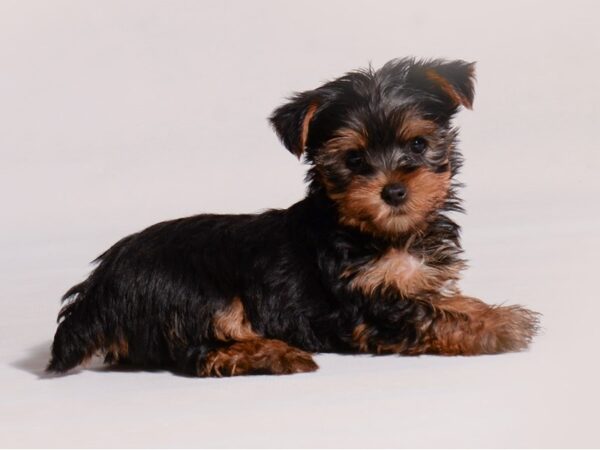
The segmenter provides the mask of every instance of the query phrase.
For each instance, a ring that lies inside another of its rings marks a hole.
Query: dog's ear
[[[291,98],[289,102],[281,106],[274,111],[269,119],[279,138],[287,149],[299,158],[304,152],[310,130],[310,125],[319,107],[319,103],[315,90],[298,94]]]
[[[455,108],[461,105],[472,110],[474,95],[475,69],[475,63],[470,63],[460,60],[451,61],[437,60],[415,63],[408,73],[408,81],[413,83],[418,87],[448,102],[450,107]]]

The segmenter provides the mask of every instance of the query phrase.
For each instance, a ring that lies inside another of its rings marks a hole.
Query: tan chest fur
[[[352,287],[360,290],[367,295],[371,295],[379,289],[383,290],[392,289],[404,296],[412,296],[428,292],[439,292],[446,295],[455,291],[459,268],[453,266],[441,268],[428,265],[426,259],[402,249],[391,248],[382,255],[352,272],[350,284]]]

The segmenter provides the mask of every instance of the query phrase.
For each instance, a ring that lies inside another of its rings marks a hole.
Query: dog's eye
[[[412,139],[409,143],[410,150],[415,153],[422,153],[427,147],[427,142],[424,138],[420,137],[415,137],[417,138]]]
[[[356,150],[351,150],[346,153],[345,161],[347,168],[354,172],[359,171],[365,168],[367,164],[366,163],[365,158],[364,151]]]

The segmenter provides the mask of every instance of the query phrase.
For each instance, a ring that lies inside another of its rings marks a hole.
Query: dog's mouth
[[[407,218],[414,212],[414,208],[411,208],[412,203],[408,197],[401,203],[396,205],[391,205],[383,201],[380,208],[380,215],[384,215],[388,217],[392,220],[397,219]]]
[[[416,226],[418,228],[419,218],[411,214],[407,205],[400,205],[392,206],[381,202],[376,209],[372,209],[354,217],[355,218],[346,217],[342,219],[347,224],[355,226],[364,231],[375,235],[382,236],[392,237],[411,232]]]
[[[408,214],[408,209],[405,204],[397,205],[387,205],[386,203],[385,207],[386,207],[389,214],[393,216],[402,216]]]

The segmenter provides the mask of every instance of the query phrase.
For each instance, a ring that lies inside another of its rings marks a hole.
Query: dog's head
[[[349,73],[314,90],[297,94],[286,104],[276,109],[270,119],[277,133],[287,149],[313,166],[309,174],[311,181],[321,187],[337,206],[341,222],[373,234],[394,236],[420,228],[434,212],[445,205],[451,192],[451,179],[460,160],[455,153],[456,132],[451,125],[451,119],[461,105],[471,109],[474,92],[474,64],[461,61],[399,59],[390,61],[377,71],[369,69]]]

